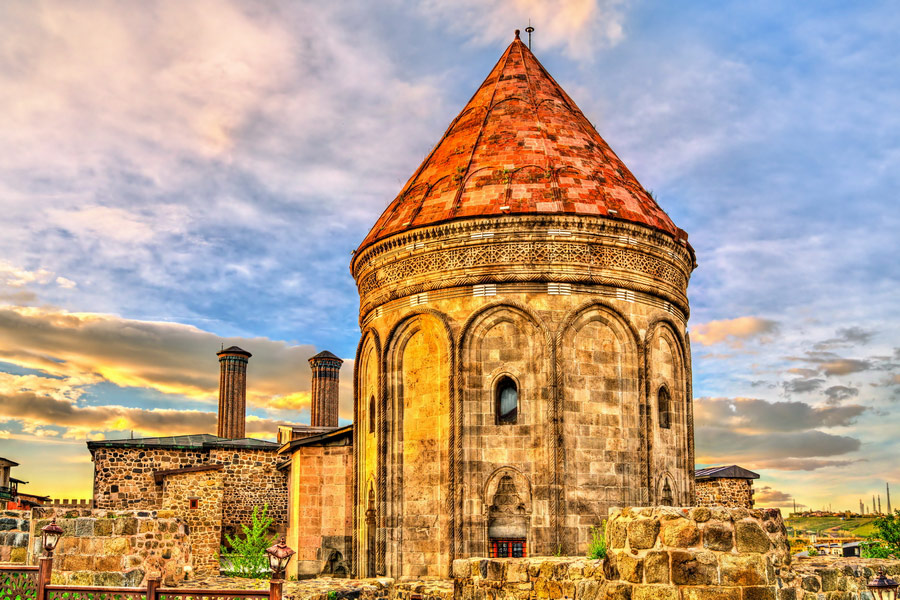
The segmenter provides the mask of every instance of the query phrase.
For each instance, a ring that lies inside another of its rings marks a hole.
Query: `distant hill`
[[[794,529],[796,535],[808,531],[814,531],[821,535],[822,533],[842,536],[857,536],[862,537],[874,534],[876,531],[874,525],[875,517],[853,517],[842,519],[838,517],[798,517],[785,519],[785,526]]]

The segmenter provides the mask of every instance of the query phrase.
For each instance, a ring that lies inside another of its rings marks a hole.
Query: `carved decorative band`
[[[444,287],[451,282],[458,284],[455,277],[451,276],[452,271],[512,265],[513,270],[496,273],[496,281],[517,280],[515,265],[521,265],[529,270],[539,267],[569,265],[584,269],[584,273],[570,272],[560,273],[560,280],[590,282],[597,278],[599,268],[635,272],[667,283],[678,293],[683,294],[687,286],[687,276],[672,263],[637,250],[587,242],[549,241],[499,242],[449,248],[410,256],[377,268],[362,277],[358,284],[360,295],[365,304],[369,294],[386,287],[407,288],[401,283],[433,272],[435,280],[444,284],[435,287]]]

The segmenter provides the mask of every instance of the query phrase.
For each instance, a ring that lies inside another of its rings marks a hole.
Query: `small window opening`
[[[510,557],[521,558],[527,556],[525,539],[490,539],[490,558],[505,558]]]
[[[659,422],[659,426],[666,429],[670,428],[670,414],[671,404],[669,392],[665,387],[661,387],[658,392],[658,402]]]
[[[495,394],[495,402],[496,422],[498,425],[511,424],[516,424],[517,420],[518,398],[518,393],[517,386],[514,380],[508,377],[502,377],[497,384]]]
[[[373,395],[369,400],[368,429],[369,433],[374,433],[375,431],[376,416],[375,413],[375,399]]]
[[[199,499],[195,498],[190,498],[189,501],[189,509],[198,509],[199,507]]]

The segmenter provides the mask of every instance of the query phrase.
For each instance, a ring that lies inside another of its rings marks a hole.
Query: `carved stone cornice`
[[[551,215],[530,215],[455,221],[405,232],[371,245],[352,260],[351,269],[360,292],[360,315],[394,299],[431,290],[470,285],[516,282],[576,283],[624,288],[660,296],[688,313],[686,290],[691,272],[695,266],[693,251],[686,242],[644,226],[598,217]]]

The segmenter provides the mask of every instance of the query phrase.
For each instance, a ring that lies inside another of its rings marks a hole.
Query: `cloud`
[[[838,329],[835,337],[817,343],[814,347],[817,350],[823,350],[837,347],[859,345],[866,345],[875,335],[875,333],[858,326]]]
[[[524,29],[529,20],[535,24],[535,48],[561,48],[567,56],[584,60],[592,60],[598,48],[617,44],[625,38],[624,22],[627,3],[623,0],[428,0],[413,3],[417,11],[433,23],[467,37],[479,44],[497,44],[512,41],[513,28],[521,29],[523,39],[527,39]]]
[[[823,391],[827,399],[827,403],[831,405],[835,405],[841,402],[858,396],[859,390],[853,387],[838,385],[828,387]]]
[[[703,397],[694,399],[694,419],[696,427],[720,427],[747,433],[776,432],[795,432],[823,427],[847,426],[853,424],[857,418],[867,410],[864,406],[857,405],[814,407],[807,403],[797,401],[783,402],[771,402],[763,399],[747,398],[718,398]]]
[[[804,356],[789,357],[790,360],[800,361],[815,364],[817,369],[826,376],[841,376],[870,370],[874,368],[873,362],[869,360],[844,358],[831,352],[811,351]]]
[[[239,345],[253,354],[248,366],[247,398],[250,405],[269,411],[298,410],[308,407],[310,378],[309,357],[317,352],[311,345],[295,345],[263,338],[220,337],[191,326],[173,323],[141,321],[94,313],[75,313],[45,308],[0,307],[0,360],[30,369],[36,369],[48,376],[0,377],[0,390],[8,394],[17,391],[30,391],[70,402],[81,396],[84,386],[106,382],[122,387],[148,388],[167,394],[176,394],[200,403],[212,403],[217,394],[219,369],[215,354],[221,346]],[[352,377],[352,360],[344,363],[344,384],[341,389],[341,417],[352,418],[352,393],[348,384]]]
[[[706,346],[725,342],[733,348],[740,348],[746,340],[758,338],[764,343],[771,340],[770,336],[778,331],[778,324],[774,321],[756,317],[741,317],[733,319],[712,321],[693,325],[691,329],[691,340]]]
[[[32,393],[0,394],[0,417],[23,421],[25,432],[37,437],[58,436],[59,432],[47,427],[59,427],[65,429],[65,438],[94,438],[98,432],[131,430],[143,436],[175,435],[216,431],[216,413],[207,411],[133,408],[115,405],[93,406],[79,406],[70,402]],[[274,437],[277,427],[286,422],[250,416],[247,420],[247,432],[249,436]]]
[[[754,499],[756,504],[764,505],[781,504],[786,504],[793,501],[793,497],[791,494],[774,489],[770,486],[764,486],[754,491]]]
[[[736,463],[752,468],[764,468],[790,470],[810,470],[827,466],[849,464],[850,461],[822,461],[820,457],[838,456],[859,450],[861,443],[856,438],[831,434],[819,431],[801,431],[746,434],[723,428],[704,427],[696,429],[697,462],[704,464]]]
[[[824,379],[812,379],[798,378],[788,381],[782,382],[782,386],[785,391],[789,393],[804,393],[814,391],[820,388],[824,383]]]

